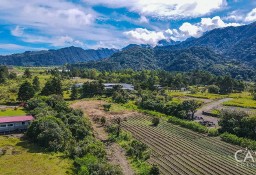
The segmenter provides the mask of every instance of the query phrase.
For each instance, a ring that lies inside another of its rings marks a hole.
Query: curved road
[[[215,108],[216,108],[223,103],[227,101],[229,101],[233,99],[231,98],[225,98],[223,99],[222,99],[208,103],[204,105],[199,109],[197,111],[195,114],[195,116],[198,116],[203,118],[204,120],[213,122],[217,127],[218,125],[218,121],[219,119],[215,117],[213,117],[207,116],[202,114],[203,111],[207,112]]]

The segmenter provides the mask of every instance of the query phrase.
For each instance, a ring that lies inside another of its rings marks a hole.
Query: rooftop
[[[33,116],[14,116],[12,117],[1,117],[0,119],[0,123],[4,123],[19,122],[30,121],[34,119]]]

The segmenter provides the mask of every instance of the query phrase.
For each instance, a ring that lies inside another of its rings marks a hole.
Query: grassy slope
[[[253,99],[252,95],[248,92],[242,92],[244,93],[231,94],[230,97],[233,98],[233,99],[227,102],[223,103],[223,104],[227,106],[231,106],[247,108],[255,108],[256,110],[256,100],[253,100]]]
[[[26,115],[26,112],[22,109],[21,108],[14,110],[15,109],[10,109],[2,110],[4,109],[0,110],[0,117],[11,116],[21,116]]]
[[[9,138],[4,136],[0,136],[0,149],[7,149],[6,155],[0,156],[0,164],[1,174],[8,175],[35,175],[33,174],[40,175],[59,175],[72,174],[73,163],[71,159],[63,158],[63,155],[59,154],[52,153],[52,154],[48,153],[44,153],[38,148],[32,145],[25,141],[22,141],[18,138]]]
[[[225,98],[228,96],[226,95],[215,94],[207,93],[208,92],[203,93],[199,92],[194,94],[191,94],[187,92],[174,91],[170,91],[167,93],[171,96],[176,97],[190,97],[206,99],[214,99],[212,100],[217,99]]]

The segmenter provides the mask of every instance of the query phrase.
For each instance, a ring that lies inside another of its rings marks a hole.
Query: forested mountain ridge
[[[246,25],[235,27],[231,26],[231,27],[222,28],[218,28],[205,33],[204,35],[198,38],[190,40],[187,40],[173,47],[174,46],[169,46],[169,48],[176,48],[174,49],[181,48],[186,48],[194,46],[200,46],[209,47],[209,48],[222,53],[226,53],[227,52],[241,42],[251,38],[252,37],[256,36],[256,22]]]
[[[180,43],[176,43],[168,46],[158,46],[154,48],[147,48],[138,45],[134,45],[114,54],[109,58],[103,60],[73,65],[73,67],[94,68],[101,70],[117,70],[131,68],[135,70],[150,69],[162,69],[168,71],[179,71],[202,70],[206,70],[218,75],[229,73],[234,77],[244,78],[255,77],[256,59],[256,23],[237,27],[229,27],[220,29],[216,29],[206,33],[206,34],[199,38],[192,38]]]
[[[121,50],[110,49],[84,50],[82,48],[70,47],[57,50],[42,51],[36,52],[26,52],[22,54],[15,54],[7,56],[0,56],[0,64],[26,66],[39,66],[62,65],[66,63],[75,64],[70,67],[91,68],[95,68],[101,70],[117,70],[131,68],[135,70],[150,69],[162,69],[168,71],[179,71],[202,70],[206,70],[218,75],[229,73],[234,77],[246,78],[255,76],[256,60],[256,22],[251,24],[237,27],[228,27],[219,29],[215,29],[206,33],[202,36],[198,38],[190,38],[182,42],[178,42],[163,40],[159,41],[158,46],[154,47],[154,48],[148,45],[141,45],[131,44]]]
[[[104,48],[95,50],[93,49],[85,50],[81,48],[72,46],[56,50],[33,51],[29,51],[19,54],[15,54],[3,56],[0,56],[0,64],[8,65],[25,66],[43,66],[62,65],[68,63],[86,62],[87,61],[96,60],[109,57],[113,54],[119,50],[114,49],[110,49]]]

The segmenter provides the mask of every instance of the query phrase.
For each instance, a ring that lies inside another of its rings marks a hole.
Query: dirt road
[[[198,110],[197,111],[195,114],[195,116],[198,116],[203,117],[204,120],[210,121],[214,123],[216,125],[218,125],[218,121],[219,119],[215,117],[213,117],[207,116],[202,114],[203,111],[207,112],[212,110],[213,109],[217,108],[223,103],[232,99],[233,98],[225,98],[223,99],[222,99],[208,103],[204,105]]]
[[[94,100],[96,101],[83,101],[77,102],[71,105],[72,108],[77,109],[81,109],[89,118],[92,124],[93,129],[95,137],[107,144],[106,145],[107,157],[109,161],[113,164],[118,165],[120,166],[122,170],[124,175],[134,175],[134,173],[129,163],[126,158],[125,153],[125,151],[118,145],[119,144],[106,142],[108,139],[108,135],[100,124],[95,123],[93,120],[94,117],[98,117],[100,118],[104,116],[108,119],[111,119],[118,116],[119,117],[129,117],[129,116],[134,114],[134,112],[126,111],[124,111],[116,113],[106,112],[102,109],[102,105],[107,102],[102,101],[98,101]]]

